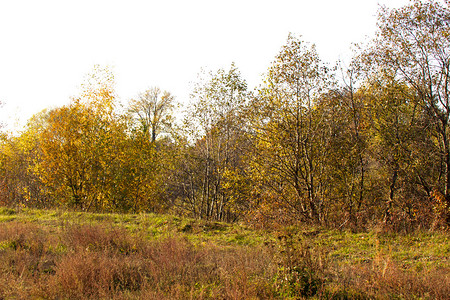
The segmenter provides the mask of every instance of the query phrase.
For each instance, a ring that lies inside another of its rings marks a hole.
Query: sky
[[[333,65],[338,59],[346,61],[351,57],[351,43],[364,42],[375,34],[378,4],[396,8],[406,4],[409,0],[272,0],[229,0],[225,1],[207,0],[53,0],[0,0],[0,101],[4,103],[0,111],[0,120],[5,124],[7,130],[18,131],[32,115],[46,108],[52,108],[69,104],[71,97],[76,96],[83,79],[97,64],[110,66],[115,74],[117,95],[123,104],[150,87],[157,86],[172,93],[180,103],[188,103],[193,84],[202,68],[207,70],[228,69],[234,61],[250,88],[258,86],[264,74],[287,39],[289,33],[302,36],[302,40],[316,44],[321,59]]]

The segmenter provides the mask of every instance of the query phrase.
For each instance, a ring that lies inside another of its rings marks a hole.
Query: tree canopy
[[[0,145],[0,205],[46,207],[64,207],[81,210],[138,212],[143,211],[171,212],[209,220],[246,221],[259,226],[298,222],[328,226],[360,228],[380,224],[406,230],[418,227],[432,228],[450,226],[450,2],[415,0],[400,8],[379,7],[377,34],[367,46],[359,48],[348,68],[338,65],[333,67],[322,61],[314,45],[291,33],[264,75],[260,87],[250,90],[235,62],[226,68],[200,74],[182,114],[183,120],[175,112],[175,96],[159,87],[152,87],[140,93],[121,110],[115,90],[114,75],[109,68],[96,66],[83,85],[82,93],[67,105],[43,111],[30,119],[24,131],[16,135],[2,135]]]

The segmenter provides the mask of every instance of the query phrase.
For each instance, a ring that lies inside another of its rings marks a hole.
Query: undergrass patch
[[[0,216],[9,216],[14,215],[16,214],[16,210],[11,208],[4,207],[0,207]]]

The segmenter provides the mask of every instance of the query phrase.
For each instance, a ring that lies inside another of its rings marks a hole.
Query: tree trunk
[[[390,223],[391,221],[391,211],[394,199],[395,191],[395,187],[398,176],[398,167],[396,164],[392,178],[392,183],[391,181],[390,189],[389,198],[386,204],[387,204],[384,217],[384,223]]]
[[[445,211],[443,212],[447,225],[450,225],[450,148],[449,141],[447,137],[447,131],[448,126],[443,127],[443,140],[445,155],[445,193],[444,191],[446,205],[445,206]],[[447,125],[447,123],[444,124]]]

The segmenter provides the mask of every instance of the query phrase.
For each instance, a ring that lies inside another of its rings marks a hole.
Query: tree
[[[383,6],[379,13],[379,27],[372,51],[378,67],[392,69],[398,78],[413,88],[417,93],[419,98],[425,106],[429,116],[433,121],[437,133],[441,150],[441,160],[444,167],[443,171],[442,182],[436,187],[443,196],[442,211],[445,216],[447,224],[450,224],[450,149],[449,128],[450,106],[450,89],[449,85],[450,75],[450,11],[448,5],[441,5],[435,1],[428,1],[422,2],[415,0],[410,5],[397,9],[390,10]]]
[[[86,210],[92,207],[100,208],[107,203],[107,194],[103,189],[107,184],[108,178],[108,166],[119,156],[114,152],[119,131],[116,127],[114,109],[114,103],[115,97],[113,76],[109,69],[96,66],[93,73],[89,75],[80,98],[74,99],[70,105],[57,108],[49,112],[47,123],[40,133],[39,137],[40,141],[41,159],[37,168],[41,180],[53,193],[53,197],[63,204]]]
[[[324,168],[327,155],[325,145],[329,137],[324,129],[323,114],[317,107],[318,101],[322,94],[326,92],[329,87],[331,79],[328,70],[322,63],[319,58],[314,45],[311,46],[290,34],[287,41],[269,70],[265,86],[259,91],[259,95],[255,100],[253,109],[255,113],[253,126],[255,141],[254,160],[256,173],[276,195],[279,200],[303,219],[315,222],[322,222],[324,218],[324,195],[326,182],[323,181]]]
[[[148,137],[134,131],[129,116],[118,114],[115,109],[116,96],[114,90],[114,77],[110,69],[95,66],[93,72],[87,76],[79,97],[72,99],[70,104],[44,112],[33,117],[29,122],[25,131],[16,137],[2,137],[0,146],[0,192],[2,199],[6,204],[45,207],[56,205],[85,210],[110,211],[159,211],[165,207],[164,198],[166,176],[171,168],[168,157],[172,154],[169,141],[159,140],[159,152]]]
[[[186,140],[192,140],[194,145],[187,145],[180,166],[179,179],[179,189],[182,193],[184,206],[193,213],[195,217],[223,220],[232,218],[233,211],[238,210],[239,202],[231,187],[234,176],[239,172],[241,152],[238,146],[243,128],[242,124],[241,113],[246,104],[247,92],[247,86],[236,66],[233,63],[228,71],[221,69],[214,73],[207,74],[206,78],[202,78],[196,86],[192,95],[194,102],[187,114],[186,129],[190,135]]]
[[[3,121],[0,121],[0,131],[4,126],[4,125]],[[0,99],[0,108],[2,108],[4,104]]]
[[[378,207],[383,207],[383,214],[379,217],[386,223],[392,223],[393,219],[399,219],[399,215],[403,214],[402,221],[410,222],[419,219],[425,220],[430,214],[426,211],[430,209],[429,200],[432,191],[426,183],[431,181],[439,172],[440,165],[439,160],[439,149],[433,141],[433,127],[424,105],[420,100],[415,90],[403,82],[397,80],[390,71],[386,70],[384,74],[370,80],[360,89],[360,93],[365,94],[367,110],[370,115],[370,126],[367,133],[370,137],[368,141],[368,151],[371,155],[371,165],[373,165],[372,177],[379,181],[377,185],[383,193],[381,197],[386,203],[379,203]]]
[[[137,99],[130,100],[129,107],[130,113],[137,118],[143,133],[150,138],[153,144],[156,140],[157,136],[165,129],[167,129],[170,125],[172,117],[172,111],[174,107],[174,97],[167,91],[162,92],[158,87],[153,87],[140,94]]]
[[[9,205],[13,206],[46,207],[50,207],[54,204],[51,200],[45,187],[36,173],[36,167],[40,160],[40,147],[39,134],[47,122],[48,112],[44,110],[28,120],[25,130],[19,136],[3,136],[0,148],[0,191],[2,202]]]
[[[328,197],[340,207],[334,207],[333,212],[339,211],[338,215],[334,213],[335,218],[343,224],[341,211],[346,213],[344,223],[350,221],[350,225],[355,226],[364,222],[365,217],[361,213],[367,201],[368,173],[368,157],[367,148],[369,120],[367,109],[367,97],[360,90],[358,86],[360,82],[357,61],[353,61],[348,69],[344,69],[343,65],[337,68],[341,76],[341,85],[334,88],[320,99],[320,108],[324,113],[324,119],[329,126],[331,134],[328,171],[330,172],[329,179],[332,183],[333,191]]]

